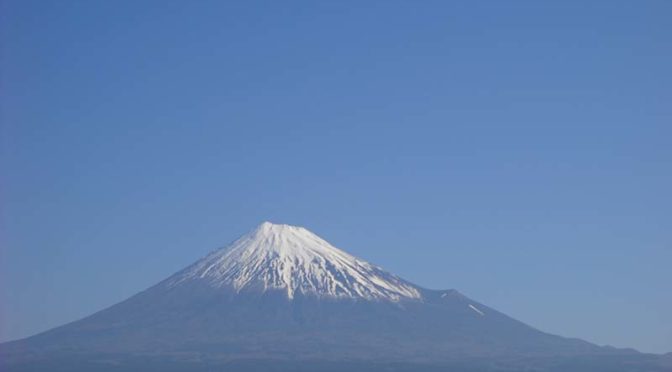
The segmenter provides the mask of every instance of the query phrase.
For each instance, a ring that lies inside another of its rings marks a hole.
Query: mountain
[[[658,356],[597,346],[581,340],[564,338],[539,331],[453,290],[431,290],[420,287],[339,249],[304,228],[265,222],[225,248],[216,251],[154,286],[118,304],[83,319],[23,340],[2,344],[0,350],[7,371],[341,371],[437,371],[441,370],[466,371],[668,371]]]

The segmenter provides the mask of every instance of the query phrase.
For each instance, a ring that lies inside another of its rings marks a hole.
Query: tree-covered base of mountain
[[[394,372],[515,372],[522,371],[537,372],[672,372],[672,364],[659,356],[647,354],[626,356],[590,356],[567,358],[554,358],[466,359],[438,364],[419,363],[339,361],[298,361],[276,360],[242,360],[222,362],[206,361],[182,361],[171,358],[153,357],[142,357],[86,356],[61,358],[55,357],[0,365],[5,372],[91,372],[248,372],[373,372],[377,371]]]

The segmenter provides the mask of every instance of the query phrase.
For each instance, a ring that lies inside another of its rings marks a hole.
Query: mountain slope
[[[576,360],[600,358],[632,358],[622,352],[599,347],[580,340],[564,338],[543,333],[452,290],[435,291],[422,288],[340,250],[303,228],[265,223],[226,248],[216,251],[160,283],[116,305],[86,318],[27,339],[2,345],[3,358],[20,371],[23,366],[49,365],[50,369],[70,363],[81,365],[102,360],[125,366],[146,359],[190,364],[186,370],[197,370],[193,363],[205,366],[258,361],[257,369],[271,361],[285,361],[294,370],[298,361],[322,363],[421,363],[425,365],[484,365],[485,370],[500,370],[490,365],[541,365],[557,358]]]

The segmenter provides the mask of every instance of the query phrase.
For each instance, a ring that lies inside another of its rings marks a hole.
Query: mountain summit
[[[570,339],[544,333],[452,290],[431,290],[420,287],[340,250],[304,228],[265,222],[224,249],[217,250],[168,278],[124,301],[85,318],[28,338],[0,345],[0,370],[12,372],[85,372],[172,371],[176,372],[235,371],[317,372],[332,371],[518,371],[669,371],[656,357],[609,348],[603,348],[578,339]]]
[[[166,284],[171,288],[188,281],[203,281],[214,287],[232,289],[236,291],[284,291],[291,300],[297,294],[320,297],[399,301],[401,299],[417,299],[421,297],[420,292],[415,286],[377,267],[355,257],[333,246],[323,239],[302,227],[264,222],[255,229],[234,242],[228,247],[216,251],[178,274]]]

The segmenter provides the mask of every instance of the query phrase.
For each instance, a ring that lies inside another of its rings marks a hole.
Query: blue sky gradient
[[[340,247],[428,288],[452,288],[545,331],[650,352],[672,352],[672,73],[672,1],[578,1],[347,2],[7,1],[1,2],[1,181],[2,227],[0,231],[0,341],[23,337],[95,312],[148,287],[266,220],[305,226]]]

